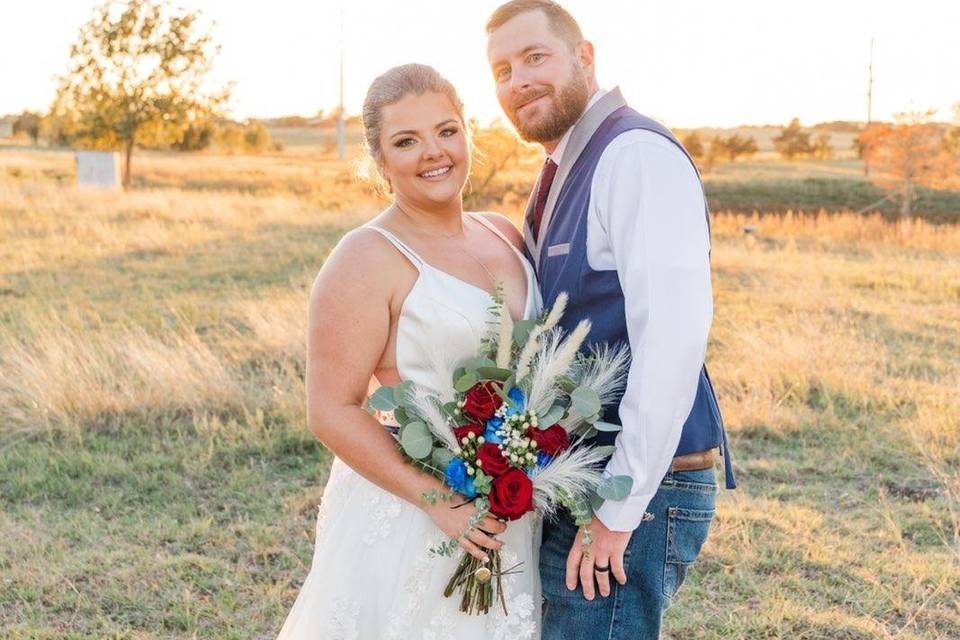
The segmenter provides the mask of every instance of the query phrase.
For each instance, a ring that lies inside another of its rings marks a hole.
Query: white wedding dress
[[[505,543],[501,553],[503,569],[522,561],[521,572],[502,578],[507,610],[506,616],[496,599],[488,614],[466,614],[459,611],[460,593],[444,598],[443,590],[462,554],[459,549],[450,557],[430,555],[430,549],[445,541],[445,536],[422,510],[371,483],[340,460],[335,459],[323,494],[316,527],[316,543],[311,570],[279,635],[280,640],[522,640],[540,638],[540,586],[538,568],[540,524],[533,513],[511,523],[498,538]],[[415,265],[421,274],[403,304],[397,330],[396,361],[400,377],[435,391],[452,386],[451,371],[442,362],[472,358],[489,327],[491,296],[483,290],[427,264],[390,232],[372,225]],[[527,277],[526,319],[540,312],[540,299],[532,267],[515,248]],[[471,217],[509,244],[494,225],[480,215]]]

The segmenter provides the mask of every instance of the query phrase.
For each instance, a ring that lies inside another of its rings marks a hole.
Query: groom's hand
[[[577,588],[578,577],[582,586],[584,596],[588,601],[595,598],[594,577],[601,595],[606,598],[611,592],[611,573],[620,585],[626,584],[626,578],[623,562],[624,553],[633,532],[623,532],[611,531],[598,519],[594,516],[589,526],[592,533],[592,541],[589,547],[589,553],[584,554],[583,537],[583,527],[577,534],[568,556],[566,570],[566,587],[572,591]],[[608,571],[595,571],[596,567],[608,567]]]

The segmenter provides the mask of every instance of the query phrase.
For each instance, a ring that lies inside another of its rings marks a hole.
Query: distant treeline
[[[256,120],[268,127],[275,128],[331,128],[336,126],[337,122],[337,110],[329,113],[321,113],[315,116],[310,117],[295,115],[272,118],[262,118]],[[344,120],[346,126],[353,127],[361,125],[361,119],[359,115],[345,115]]]
[[[266,125],[259,120],[236,121],[218,117],[190,124],[173,139],[147,136],[136,145],[141,148],[159,150],[198,151],[212,149],[229,152],[239,152],[258,153],[264,151],[282,149],[282,144],[273,141]],[[91,139],[87,131],[72,127],[54,114],[45,115],[28,111],[19,114],[0,117],[0,127],[9,125],[11,136],[29,141],[33,144],[57,147],[104,147],[100,140]]]

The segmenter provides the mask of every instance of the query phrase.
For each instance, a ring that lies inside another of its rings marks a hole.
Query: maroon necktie
[[[548,157],[544,164],[539,181],[539,186],[534,205],[533,216],[531,227],[534,241],[538,239],[540,227],[544,212],[546,202],[558,165]]]

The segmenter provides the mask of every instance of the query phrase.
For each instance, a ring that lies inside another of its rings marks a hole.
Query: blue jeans
[[[545,604],[542,640],[582,640],[587,639],[642,640],[659,638],[663,611],[670,605],[705,540],[715,512],[716,478],[714,469],[668,473],[646,511],[655,518],[641,523],[633,533],[624,555],[624,567],[628,581],[622,587],[611,577],[612,592],[605,598],[597,591],[593,601],[586,600],[579,585],[576,591],[568,591],[565,585],[566,560],[577,531],[568,513],[564,512],[555,520],[544,523],[542,546],[540,552],[540,570]]]

